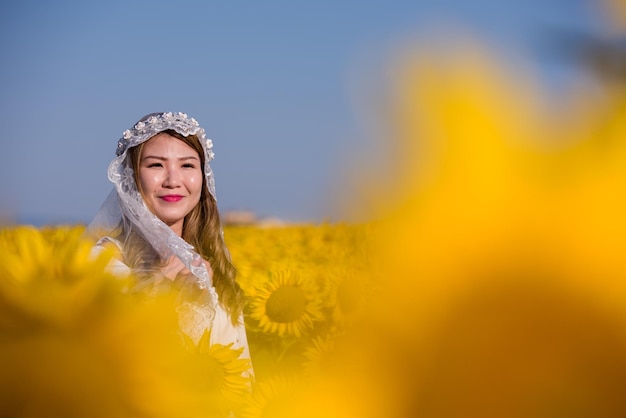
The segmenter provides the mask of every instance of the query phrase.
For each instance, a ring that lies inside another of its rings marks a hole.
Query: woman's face
[[[180,236],[182,231],[185,216],[190,213],[200,200],[203,183],[203,172],[200,158],[197,152],[184,142],[166,133],[159,133],[144,143],[139,162],[138,176],[143,197],[149,209],[161,220]]]

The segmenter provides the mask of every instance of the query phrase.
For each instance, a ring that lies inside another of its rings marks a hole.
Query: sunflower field
[[[106,251],[90,258],[91,243],[82,238],[83,226],[34,227],[17,224],[0,229],[0,417],[126,417],[359,418],[404,417],[445,418],[491,417],[504,418],[553,417],[620,418],[626,416],[626,90],[625,77],[600,75],[591,90],[589,83],[573,84],[558,105],[547,99],[541,85],[529,73],[505,67],[487,50],[466,36],[458,42],[405,53],[391,69],[389,95],[376,106],[386,124],[379,154],[355,172],[349,200],[340,203],[366,221],[272,227],[227,225],[224,234],[248,302],[244,313],[255,379],[243,378],[248,366],[230,346],[209,345],[207,335],[197,344],[181,344],[171,299],[166,294],[147,300],[123,293],[125,282],[104,269],[115,254]],[[626,9],[621,1],[606,1],[618,32],[626,27]]]
[[[249,342],[254,364],[256,390],[251,394],[249,380],[242,375],[248,368],[248,362],[239,358],[239,351],[218,344],[210,346],[206,337],[197,344],[177,344],[175,339],[177,323],[170,308],[171,301],[158,299],[148,304],[122,293],[127,280],[112,276],[104,270],[113,253],[104,253],[96,259],[89,258],[92,244],[83,237],[84,226],[35,227],[25,226],[5,227],[0,234],[2,260],[0,288],[0,360],[2,364],[0,416],[116,416],[186,416],[226,416],[228,412],[238,410],[241,416],[263,416],[275,398],[283,397],[320,368],[326,367],[325,358],[332,350],[335,339],[363,315],[373,285],[367,275],[366,239],[369,229],[365,226],[343,225],[309,225],[268,228],[249,226],[227,227],[225,231],[229,247],[239,270],[239,280],[249,300],[246,316]]]

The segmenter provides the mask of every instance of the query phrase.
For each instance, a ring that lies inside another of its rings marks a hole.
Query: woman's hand
[[[173,256],[168,259],[166,265],[160,270],[165,277],[162,279],[169,282],[172,289],[176,289],[177,293],[177,300],[193,301],[202,305],[211,303],[210,300],[211,296],[206,288],[202,289],[198,286],[198,280],[181,261],[178,257]],[[213,272],[208,260],[201,259],[194,262],[194,265],[200,266],[203,262],[209,275],[212,281]]]
[[[186,275],[190,273],[186,266],[182,262],[179,258],[175,256],[171,256],[167,261],[166,265],[160,269],[163,275],[173,281],[177,276],[182,275]]]
[[[171,256],[168,260],[166,264],[161,270],[164,276],[171,280],[175,280],[179,276],[186,276],[192,273],[189,270],[177,256]],[[193,265],[198,265],[203,262],[205,266],[210,278],[213,276],[213,272],[209,262],[203,259],[193,263],[198,263]]]

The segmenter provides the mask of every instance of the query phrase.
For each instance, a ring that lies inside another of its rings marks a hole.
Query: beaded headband
[[[160,132],[167,130],[173,130],[184,136],[194,135],[198,137],[205,150],[205,157],[207,162],[211,161],[214,157],[212,150],[212,141],[206,138],[204,130],[194,118],[190,118],[187,114],[180,112],[175,113],[169,112],[151,114],[136,123],[134,127],[123,132],[123,136],[118,141],[116,155],[120,156],[130,148],[136,146],[149,139]]]

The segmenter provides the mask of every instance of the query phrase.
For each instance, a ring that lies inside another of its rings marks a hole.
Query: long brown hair
[[[243,309],[244,301],[243,292],[236,280],[236,269],[232,262],[223,238],[220,216],[215,198],[208,191],[206,184],[206,178],[203,174],[203,185],[199,202],[185,218],[182,231],[182,237],[187,243],[191,244],[200,255],[209,262],[213,271],[213,284],[223,306],[229,314],[232,322],[236,324]],[[135,245],[134,241],[141,241],[142,237],[137,234],[125,232],[125,245],[126,249],[125,258],[131,267],[144,271],[153,271],[164,264],[166,260],[161,260],[150,245]],[[205,159],[203,147],[196,135],[184,136],[173,130],[161,131],[182,141],[196,151],[200,157],[200,165],[204,173]],[[138,176],[140,159],[145,141],[135,147],[129,149],[128,154],[134,173],[135,182],[139,191],[143,194]]]

